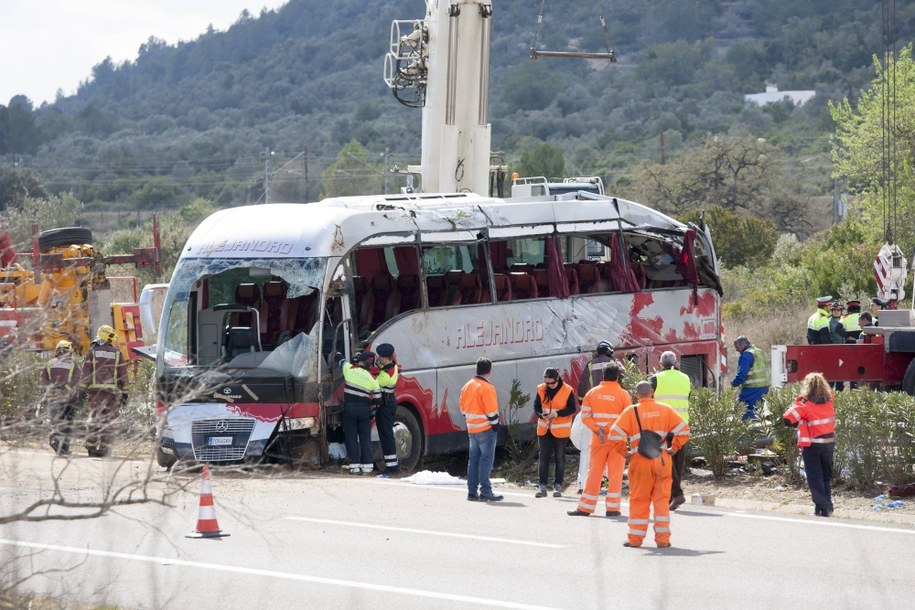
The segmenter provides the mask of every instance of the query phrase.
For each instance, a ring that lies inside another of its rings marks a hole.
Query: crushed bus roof
[[[215,213],[202,222],[189,238],[181,258],[231,258],[255,255],[272,258],[333,256],[343,254],[355,245],[375,236],[403,236],[406,242],[418,231],[422,234],[453,234],[452,240],[473,240],[483,231],[510,234],[513,228],[558,226],[563,233],[583,233],[616,229],[656,231],[675,234],[685,232],[687,226],[657,211],[637,203],[618,198],[585,193],[575,200],[550,198],[504,199],[484,197],[470,193],[341,197],[307,204],[268,204],[225,209]]]

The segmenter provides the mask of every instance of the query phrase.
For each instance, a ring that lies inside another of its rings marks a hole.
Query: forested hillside
[[[102,58],[76,94],[36,108],[21,95],[0,106],[0,164],[32,170],[51,193],[71,191],[92,209],[137,207],[148,210],[177,208],[200,196],[222,206],[262,200],[267,186],[272,200],[307,200],[328,192],[323,176],[353,139],[358,162],[334,173],[356,183],[377,184],[385,166],[418,162],[420,113],[397,104],[383,84],[382,69],[393,19],[423,18],[422,0],[292,0],[280,9],[255,16],[244,13],[227,32],[208,31],[194,41],[173,46],[152,38],[140,48],[136,61],[118,65]],[[494,0],[491,105],[494,149],[503,151],[512,167],[541,172],[535,152],[545,144],[561,151],[565,174],[601,175],[616,193],[665,198],[644,172],[687,151],[700,150],[717,138],[766,139],[765,157],[777,160],[772,195],[809,205],[831,201],[833,188],[828,144],[833,128],[826,101],[856,95],[873,77],[873,56],[882,54],[881,4],[844,0],[622,0],[546,2],[537,46],[557,50],[601,51],[609,41],[619,58],[618,64],[602,61],[529,59],[541,3],[530,0]],[[750,108],[743,95],[764,91],[767,81],[782,90],[816,90],[816,98],[799,108],[785,103]],[[896,36],[906,43],[915,29],[915,3],[896,7]],[[780,228],[802,234],[809,229],[782,225],[771,205],[757,212],[775,219]],[[607,19],[608,39],[600,27],[600,15]],[[734,208],[753,213],[756,202]],[[675,205],[689,209],[689,200]]]

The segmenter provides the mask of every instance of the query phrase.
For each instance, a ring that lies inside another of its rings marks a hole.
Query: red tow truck
[[[915,397],[915,310],[899,307],[905,295],[904,285],[908,272],[906,259],[896,244],[885,244],[876,258],[874,265],[879,297],[887,301],[888,307],[877,314],[878,325],[864,327],[858,343],[815,345],[773,345],[771,349],[772,386],[779,386],[800,381],[810,372],[821,372],[829,382],[855,382],[859,385],[888,390],[901,390]]]

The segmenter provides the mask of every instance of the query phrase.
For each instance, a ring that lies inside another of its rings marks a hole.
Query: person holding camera
[[[658,548],[666,548],[671,546],[670,512],[669,508],[671,488],[673,456],[683,447],[690,437],[689,426],[675,410],[668,405],[654,401],[652,385],[649,381],[641,381],[636,385],[635,393],[638,403],[626,408],[611,429],[608,437],[613,450],[630,458],[628,474],[630,490],[628,529],[628,539],[623,546],[636,548],[641,546],[646,535],[652,506],[654,515],[654,539]],[[670,437],[669,446],[661,441]],[[627,452],[627,439],[631,449]]]
[[[534,402],[534,412],[537,417],[537,433],[539,449],[539,487],[535,497],[546,497],[551,461],[554,465],[553,497],[561,497],[565,471],[565,448],[571,433],[572,420],[577,410],[576,398],[570,386],[563,381],[558,369],[550,367],[544,371],[544,382],[538,385]]]

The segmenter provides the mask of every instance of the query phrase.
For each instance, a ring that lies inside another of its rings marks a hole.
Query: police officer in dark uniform
[[[375,353],[368,351],[355,354],[351,362],[344,362],[342,367],[344,382],[343,409],[343,420],[344,436],[349,462],[349,474],[370,474],[373,469],[371,431],[371,422],[374,409],[378,403],[380,390],[379,384],[369,370],[375,361]]]
[[[375,414],[376,426],[382,450],[385,467],[382,475],[390,476],[401,473],[396,448],[394,429],[397,402],[395,394],[395,389],[399,376],[394,347],[388,343],[377,345],[376,352],[378,359],[379,372],[376,379],[380,387],[380,403]]]

